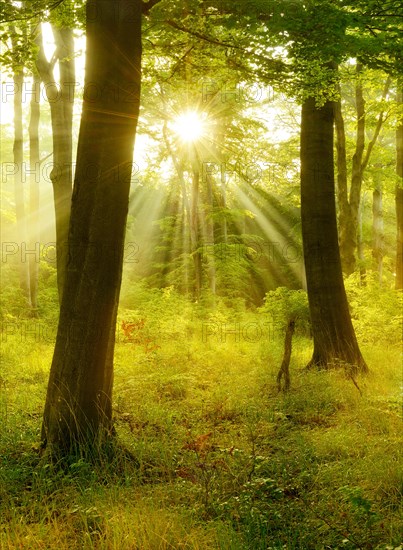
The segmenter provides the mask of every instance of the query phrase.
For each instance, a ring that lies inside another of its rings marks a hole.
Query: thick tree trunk
[[[396,172],[400,179],[400,183],[396,185],[395,194],[395,202],[397,226],[396,251],[396,273],[395,288],[398,290],[403,288],[403,122],[401,120],[396,132]],[[403,94],[401,89],[398,94],[398,102],[401,106],[403,103]]]
[[[40,195],[40,160],[39,137],[40,105],[40,79],[38,74],[34,72],[33,79],[33,92],[30,104],[29,139],[30,151],[30,179],[29,232],[30,240],[29,250],[36,253],[30,255],[29,261],[30,279],[30,294],[33,313],[36,316],[39,269],[40,247],[39,207]]]
[[[343,281],[338,241],[335,199],[335,191],[333,153],[333,137],[334,107],[330,101],[318,109],[313,98],[309,98],[304,103],[302,109],[301,134],[301,209],[303,244],[311,322],[314,345],[313,355],[309,365],[326,367],[338,362],[348,363],[353,369],[366,371],[367,367],[358,346],[350,315]]]
[[[21,253],[18,260],[20,286],[28,307],[31,305],[30,298],[29,263],[27,260],[28,255],[24,253],[27,244],[26,219],[24,189],[24,177],[23,172],[24,168],[23,155],[23,130],[22,107],[22,96],[24,80],[23,71],[21,70],[13,73],[14,91],[14,142],[13,146],[14,168],[14,182],[15,204],[18,246]]]
[[[53,26],[52,28],[56,44],[55,59],[59,59],[60,86],[57,85],[53,72],[54,62],[48,62],[45,55],[42,36],[38,36],[37,41],[39,48],[36,66],[46,90],[48,100],[50,105],[53,143],[53,168],[50,174],[53,188],[55,209],[56,231],[57,278],[60,304],[62,299],[67,259],[67,244],[72,192],[72,131],[75,75],[74,48],[73,30],[66,28],[59,29]]]
[[[141,50],[141,0],[89,0],[87,4],[87,44],[85,90],[77,156],[77,162],[69,234],[68,260],[56,343],[49,381],[43,422],[42,437],[50,452],[69,453],[75,450],[96,447],[112,431],[112,412],[113,356],[117,307],[121,282],[124,242],[135,135],[139,111]]]

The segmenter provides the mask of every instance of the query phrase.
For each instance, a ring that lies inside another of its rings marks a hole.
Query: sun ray
[[[255,221],[268,240],[263,243],[256,243],[258,255],[265,250],[272,256],[274,252],[280,255],[282,262],[287,265],[290,272],[292,272],[296,280],[301,284],[303,280],[302,259],[299,255],[299,246],[290,233],[291,228],[288,222],[282,219],[272,206],[267,204],[265,213],[258,205],[259,201],[255,202],[258,197],[253,189],[251,189],[253,198],[247,195],[241,186],[237,186],[238,197],[242,205],[256,215]]]

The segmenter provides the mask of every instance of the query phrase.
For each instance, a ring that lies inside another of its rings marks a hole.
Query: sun
[[[201,137],[204,131],[204,124],[201,118],[199,113],[195,111],[188,111],[178,116],[174,121],[173,126],[174,131],[183,141],[191,143],[195,141]]]

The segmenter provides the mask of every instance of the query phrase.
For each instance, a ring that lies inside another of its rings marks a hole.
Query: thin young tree
[[[30,106],[29,135],[30,161],[30,179],[29,202],[29,215],[28,219],[30,244],[29,249],[31,252],[29,260],[30,290],[30,295],[33,314],[35,317],[38,305],[37,301],[39,272],[39,259],[40,233],[40,218],[39,214],[40,200],[40,154],[39,133],[40,111],[40,77],[34,69],[32,86],[33,92],[31,97]],[[31,251],[35,251],[34,255]]]
[[[26,215],[24,185],[24,147],[23,124],[23,97],[24,75],[24,60],[21,55],[21,51],[23,47],[21,43],[24,39],[25,28],[22,33],[18,33],[14,25],[10,25],[10,29],[12,46],[14,95],[13,99],[14,113],[14,141],[13,146],[14,168],[14,190],[15,202],[16,224],[18,244],[18,249],[20,252],[18,262],[19,272],[20,288],[27,306],[31,306],[29,271],[29,265],[24,256],[24,250],[27,244]]]

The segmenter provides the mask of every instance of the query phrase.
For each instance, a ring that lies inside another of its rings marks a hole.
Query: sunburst
[[[205,130],[205,125],[203,120],[200,115],[197,111],[187,111],[187,112],[180,114],[174,121],[172,126],[174,131],[179,137],[183,141],[189,143],[195,142],[202,137]]]

